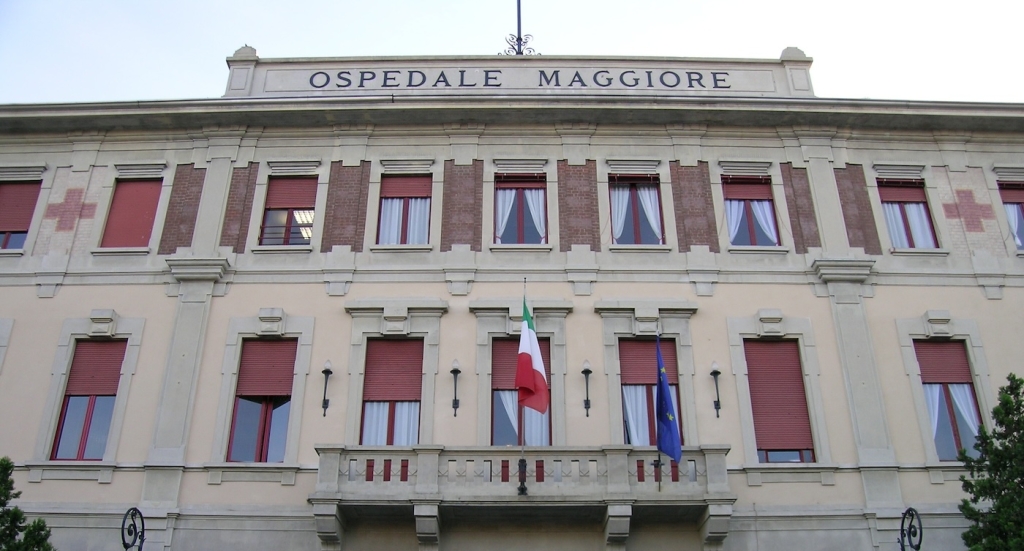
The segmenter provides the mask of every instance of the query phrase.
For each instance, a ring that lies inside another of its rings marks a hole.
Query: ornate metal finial
[[[138,544],[138,551],[142,551],[145,538],[145,527],[144,518],[139,508],[131,507],[125,514],[122,521],[122,527],[121,531],[123,548],[127,551]]]
[[[900,540],[899,540],[901,551],[905,551],[908,547],[915,551],[919,551],[921,547],[923,535],[923,528],[920,517],[917,511],[911,507],[903,513],[900,532]]]
[[[510,47],[499,54],[504,55],[540,55],[533,48],[526,46],[533,38],[531,34],[523,35],[521,31],[521,0],[517,0],[517,33],[508,35],[506,42]]]

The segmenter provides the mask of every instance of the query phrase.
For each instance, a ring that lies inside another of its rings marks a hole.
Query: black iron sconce
[[[324,365],[322,372],[325,378],[324,389],[324,393],[322,402],[323,414],[324,418],[326,416],[326,412],[329,406],[329,400],[327,397],[328,382],[329,378],[333,373],[331,361],[327,360]]]
[[[453,360],[453,366],[450,372],[453,377],[453,398],[452,402],[453,412],[453,416],[457,416],[457,411],[460,405],[457,393],[458,376],[462,373],[457,360]]]
[[[721,408],[718,377],[721,375],[717,362],[713,362],[712,366],[712,370],[710,374],[713,378],[715,383],[716,393],[716,398],[714,402],[714,407],[716,411],[716,418],[721,417],[719,412]]]
[[[582,373],[585,379],[586,396],[584,402],[584,407],[586,411],[586,416],[589,417],[589,410],[591,406],[591,401],[589,397],[589,378],[592,373],[590,366],[589,361],[585,360],[583,365],[584,367],[581,373]]]
[[[528,492],[526,484],[527,464],[525,458],[520,458],[518,462],[518,475],[519,485],[517,489],[519,497],[528,495]]]

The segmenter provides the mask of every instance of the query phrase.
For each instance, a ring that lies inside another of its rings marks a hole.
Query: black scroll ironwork
[[[911,507],[903,513],[900,532],[900,540],[899,540],[901,551],[906,551],[908,548],[914,551],[920,551],[923,537],[923,528],[920,517],[917,511]]]
[[[139,508],[131,507],[125,514],[122,521],[121,533],[123,546],[126,551],[137,545],[138,551],[142,551],[145,538],[145,525],[144,518]]]
[[[539,55],[533,48],[526,46],[533,38],[531,34],[523,35],[521,31],[521,0],[517,0],[517,33],[508,35],[506,42],[509,47],[500,54],[505,55]]]

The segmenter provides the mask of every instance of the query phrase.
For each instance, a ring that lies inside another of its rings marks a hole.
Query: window
[[[430,205],[431,199],[432,181],[430,176],[384,176],[381,182],[381,196],[380,213],[377,244],[385,245],[427,244],[429,239]]]
[[[1024,250],[1024,183],[1000,183],[1000,194],[1005,210],[1010,232],[1014,239],[1017,250]]]
[[[499,244],[547,244],[546,217],[546,176],[542,174],[518,174],[516,175],[495,175],[495,230],[494,243]]]
[[[730,244],[736,246],[776,246],[780,244],[773,204],[770,177],[766,176],[745,177],[723,176],[723,189]]]
[[[76,342],[51,458],[55,460],[102,460],[106,449],[122,365],[128,341],[77,340]]]
[[[410,446],[418,443],[424,341],[417,339],[369,339],[367,343],[363,398],[361,441],[363,445],[385,445]]]
[[[263,222],[259,243],[261,245],[307,245],[311,243],[317,187],[317,178],[273,178],[268,182]]]
[[[978,457],[974,445],[980,424],[980,416],[975,397],[970,367],[963,341],[924,341],[918,340],[913,343],[919,365],[926,404],[931,422],[930,432],[934,439],[939,461],[956,461],[959,449],[965,449],[969,456]]]
[[[613,238],[613,244],[663,244],[662,220],[659,193],[659,183],[657,175],[610,175],[609,184]]]
[[[936,240],[928,208],[923,180],[908,180],[878,179],[878,189],[889,234],[893,248],[937,248]]]
[[[150,241],[162,186],[162,182],[158,180],[146,180],[134,181],[118,180],[115,185],[100,247],[147,247]]]
[[[294,339],[274,340],[253,340],[243,340],[237,381],[233,416],[227,456],[228,461],[259,462],[280,462],[284,460],[290,411],[290,403],[298,340]]]
[[[803,379],[798,342],[793,340],[768,341],[747,339],[743,341],[744,353],[746,360],[758,458],[761,463],[787,462],[815,462],[814,449]]]
[[[530,408],[521,407],[518,402],[518,392],[515,386],[515,379],[519,350],[519,339],[493,339],[492,344],[492,370],[491,374],[492,394],[492,445],[511,445],[549,446],[551,442],[550,432],[550,407],[546,413],[542,414]],[[548,381],[551,381],[550,350],[550,340],[545,338],[538,339],[543,363],[547,372]]]
[[[656,344],[654,340],[619,339],[619,355],[622,389],[625,443],[639,446],[656,446],[656,415],[657,371]],[[660,346],[671,391],[672,402],[678,425],[680,417],[678,389],[678,369],[674,339],[662,339]],[[682,443],[683,432],[680,425],[679,430]]]
[[[20,249],[24,248],[29,226],[34,212],[41,185],[37,182],[5,182],[0,184],[0,249]]]

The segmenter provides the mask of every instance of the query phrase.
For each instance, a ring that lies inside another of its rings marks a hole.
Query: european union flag
[[[671,396],[671,392],[660,348],[660,334],[656,341],[658,377],[657,381],[656,414],[657,447],[658,451],[667,455],[677,463],[681,461],[681,443],[676,413]]]

